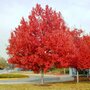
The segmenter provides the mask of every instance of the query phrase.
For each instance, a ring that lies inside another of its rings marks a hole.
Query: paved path
[[[30,74],[30,77],[28,78],[20,79],[6,80],[0,80],[0,84],[20,84],[27,83],[31,83],[35,84],[36,83],[40,83],[40,75],[38,74]],[[61,82],[72,81],[75,79],[69,75],[59,75],[61,76],[57,75],[46,75],[45,74],[44,79],[45,84],[47,81],[47,83],[54,82]]]
[[[4,74],[14,72],[14,70],[7,70],[3,69],[5,70],[0,70],[0,74]]]

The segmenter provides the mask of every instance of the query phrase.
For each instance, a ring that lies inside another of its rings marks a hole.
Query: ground
[[[16,84],[12,84],[14,83],[8,84],[4,84],[6,83],[2,84],[4,83],[0,84],[0,90],[90,90],[90,81],[85,77],[80,77],[80,82],[78,83],[76,83],[76,80],[69,82],[65,82],[61,83],[63,82],[55,83],[47,83],[46,85],[46,83],[43,85],[38,84],[40,83],[36,84],[28,83],[24,83],[20,84],[22,83]],[[32,74],[33,75],[33,73],[32,72],[28,72],[24,71],[26,72],[14,72],[14,74],[24,74],[28,75]],[[34,74],[36,77],[37,75]],[[20,78],[19,81],[21,80]],[[2,82],[1,80],[0,82]]]
[[[70,82],[66,83],[56,83],[44,85],[45,86],[34,84],[21,84],[7,85],[8,84],[4,85],[0,85],[0,90],[90,90],[90,82],[82,82],[77,84],[74,82]]]

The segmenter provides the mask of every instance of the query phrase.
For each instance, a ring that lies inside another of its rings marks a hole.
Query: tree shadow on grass
[[[45,83],[43,84],[32,84],[35,86],[46,86],[44,87],[49,86],[53,86],[51,84]]]
[[[69,82],[63,82],[63,84],[78,84],[77,81],[71,81]],[[82,83],[90,84],[90,81],[79,81],[79,83],[81,83],[84,84]]]

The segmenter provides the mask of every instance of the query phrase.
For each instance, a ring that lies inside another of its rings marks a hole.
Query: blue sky
[[[86,31],[85,32],[89,33],[90,27],[90,0],[0,0],[0,56],[6,58],[7,60],[8,56],[6,53],[6,48],[8,44],[8,40],[10,36],[11,31],[13,31],[15,27],[17,27],[22,17],[25,17],[27,19],[28,16],[33,6],[34,8],[36,4],[37,3],[41,4],[42,7],[46,7],[44,6],[47,5],[47,4],[55,10],[59,11],[61,12],[64,19],[68,25],[68,26],[73,27],[82,28]]]

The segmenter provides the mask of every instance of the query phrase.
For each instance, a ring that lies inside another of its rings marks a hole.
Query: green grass
[[[10,73],[17,74],[29,74],[27,75],[31,74],[34,74],[34,72],[32,71],[15,71]]]
[[[26,84],[22,84],[8,85],[0,85],[0,90],[90,90],[90,82],[82,82],[77,84],[74,82],[69,82],[67,83],[55,83],[44,85],[45,86],[39,85]]]
[[[0,79],[5,78],[25,78],[30,77],[28,75],[18,74],[11,73],[7,74],[0,74]]]
[[[0,90],[90,90],[90,81],[82,81],[82,83],[80,79],[80,83],[77,84],[76,81],[71,82],[59,83],[51,83],[43,85],[43,86],[39,84],[1,84],[0,86]],[[21,74],[21,72],[19,73],[15,72],[17,73],[4,74],[0,74],[1,79],[2,78],[6,78],[4,77],[9,78],[19,78],[17,77],[22,78],[25,77],[23,76],[28,77],[27,75],[23,75],[23,71]]]

